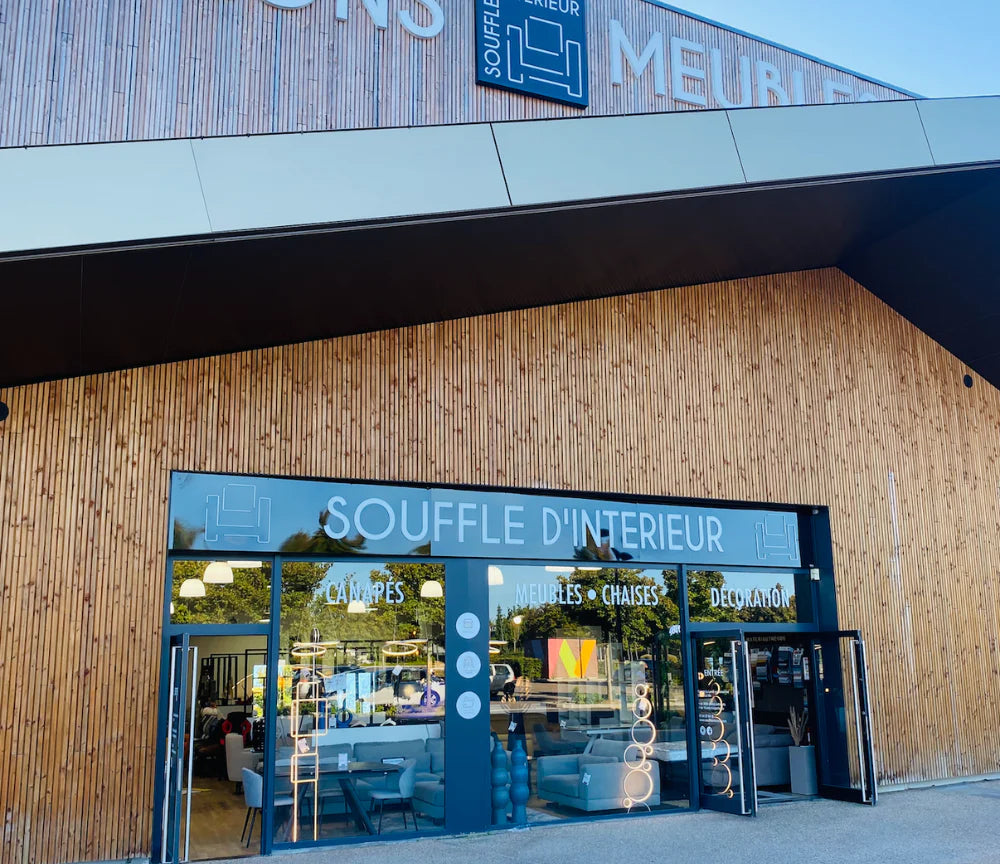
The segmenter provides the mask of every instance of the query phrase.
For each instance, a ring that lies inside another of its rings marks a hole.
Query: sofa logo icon
[[[264,546],[270,541],[271,521],[271,498],[259,496],[255,483],[227,483],[219,495],[206,495],[206,520],[205,543],[217,543],[224,540],[244,544],[253,541]]]
[[[476,0],[477,81],[482,84],[581,107],[588,105],[588,71],[586,41],[585,0]]]

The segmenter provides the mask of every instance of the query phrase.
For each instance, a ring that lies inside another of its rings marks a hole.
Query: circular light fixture
[[[205,585],[200,579],[194,578],[190,578],[184,580],[181,584],[179,591],[179,597],[191,598],[204,597],[206,594]]]
[[[290,652],[291,656],[299,659],[307,658],[322,657],[326,652],[326,648],[321,645],[313,643],[296,643]]]
[[[521,615],[516,615],[511,619],[513,624],[518,625],[522,624],[523,618]]]
[[[418,649],[417,645],[410,642],[390,640],[384,643],[383,652],[383,656],[389,658],[400,658],[414,656],[418,653]]]
[[[490,565],[488,568],[488,586],[497,586],[505,584],[503,574],[500,568],[494,565]]]
[[[174,604],[175,603],[171,602],[169,607],[169,611],[172,616],[175,612],[175,609]]]
[[[230,568],[237,569],[260,569],[264,566],[262,561],[251,561],[230,561],[226,562]]]
[[[364,601],[360,600],[351,600],[348,604],[346,611],[350,614],[354,614],[363,613],[367,611]]]
[[[207,584],[229,584],[233,583],[233,574],[231,566],[226,562],[216,561],[209,563],[203,576],[203,582]]]
[[[440,582],[432,579],[433,580],[428,580],[423,583],[420,590],[420,596],[423,598],[439,598],[443,597],[443,589]]]

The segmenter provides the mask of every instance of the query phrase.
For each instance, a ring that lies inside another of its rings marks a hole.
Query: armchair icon
[[[580,98],[583,93],[583,49],[579,42],[566,39],[562,25],[529,15],[523,26],[507,25],[508,78],[511,83],[524,83],[525,78],[563,90],[571,97]]]
[[[222,495],[206,495],[207,509],[205,539],[208,543],[217,542],[223,537],[233,540],[255,540],[261,544],[269,543],[271,523],[271,498],[258,496],[256,485],[231,483],[223,487]]]
[[[797,526],[794,516],[770,514],[765,517],[764,522],[757,522],[755,528],[757,555],[759,560],[768,560],[776,558],[786,558],[794,561],[797,548]]]

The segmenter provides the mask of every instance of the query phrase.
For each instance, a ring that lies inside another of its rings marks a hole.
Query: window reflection
[[[276,734],[275,821],[276,841],[295,843],[342,836],[410,830],[444,818],[444,753],[443,724],[445,704],[444,566],[424,563],[287,562],[282,565],[281,611]]]
[[[170,618],[171,624],[255,624],[268,622],[270,612],[271,562],[247,560],[217,561],[197,560],[175,560],[172,564]]]
[[[490,568],[491,648],[491,725],[494,742],[509,751],[523,746],[531,763],[529,808],[536,819],[576,816],[591,812],[687,806],[688,776],[677,576],[676,569],[636,569],[619,567],[494,565]]]

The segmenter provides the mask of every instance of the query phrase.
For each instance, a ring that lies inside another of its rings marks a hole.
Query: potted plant
[[[794,745],[788,749],[791,791],[797,794],[814,795],[818,792],[816,771],[815,752],[814,746],[803,743],[806,733],[806,726],[808,718],[808,710],[804,710],[800,715],[794,706],[789,711],[788,727]]]

